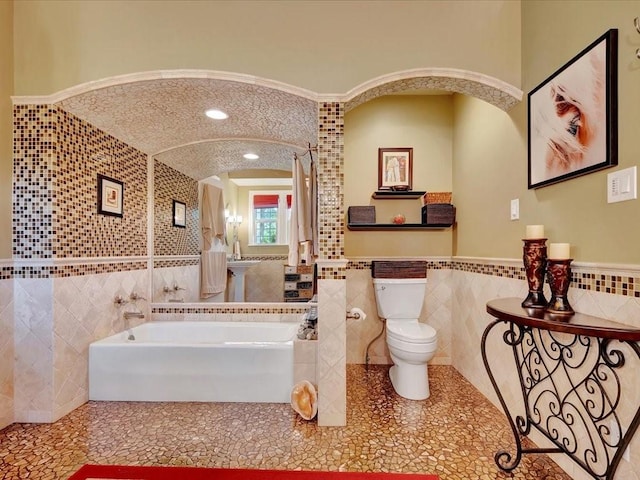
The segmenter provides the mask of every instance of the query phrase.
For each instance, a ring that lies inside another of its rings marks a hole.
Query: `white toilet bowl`
[[[427,363],[434,355],[437,349],[437,334],[434,328],[419,321],[426,291],[427,273],[426,262],[414,261],[373,261],[372,272],[377,307],[379,316],[386,320],[386,340],[394,365],[390,368],[389,375],[395,391],[404,398],[415,400],[424,400],[430,396],[428,378]]]
[[[405,398],[413,400],[423,400],[429,397],[430,393],[429,387],[427,363],[434,355],[437,350],[437,333],[433,328],[416,320],[387,320],[387,331],[386,338],[391,357],[394,363],[389,372],[390,379],[396,393]]]

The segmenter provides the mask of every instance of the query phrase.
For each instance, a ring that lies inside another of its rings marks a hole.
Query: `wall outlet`
[[[612,203],[637,199],[637,166],[628,168],[607,174],[607,202]]]
[[[510,205],[510,220],[518,220],[519,218],[519,199],[512,199]]]

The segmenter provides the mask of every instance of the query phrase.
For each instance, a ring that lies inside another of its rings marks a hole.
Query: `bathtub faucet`
[[[121,306],[129,302],[123,298],[121,295],[117,295],[114,300],[114,304],[117,306]]]
[[[123,315],[125,320],[128,320],[134,318],[141,319],[145,318],[145,317],[144,313],[140,312],[130,311],[125,311]]]

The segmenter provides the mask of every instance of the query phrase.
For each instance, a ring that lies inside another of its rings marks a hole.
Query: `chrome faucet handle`
[[[173,289],[167,285],[166,284],[163,288],[164,293],[168,293],[172,291]]]
[[[173,290],[176,291],[182,290],[186,290],[185,288],[181,287],[180,288],[176,282],[173,287]]]
[[[114,300],[114,304],[118,305],[116,306],[121,306],[128,303],[128,299],[127,301],[123,296],[119,295],[117,295]]]
[[[133,301],[141,300],[145,300],[147,299],[141,296],[135,292],[132,292],[130,295],[130,299]]]

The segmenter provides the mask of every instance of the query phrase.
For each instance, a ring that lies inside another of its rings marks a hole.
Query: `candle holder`
[[[551,289],[551,298],[547,305],[547,312],[558,315],[572,315],[575,313],[568,301],[567,295],[571,279],[571,269],[570,265],[573,259],[547,259],[547,280]]]
[[[546,242],[546,238],[540,239],[524,239],[523,254],[523,259],[529,290],[528,296],[521,304],[523,308],[547,308],[547,301],[543,293],[547,251]]]

